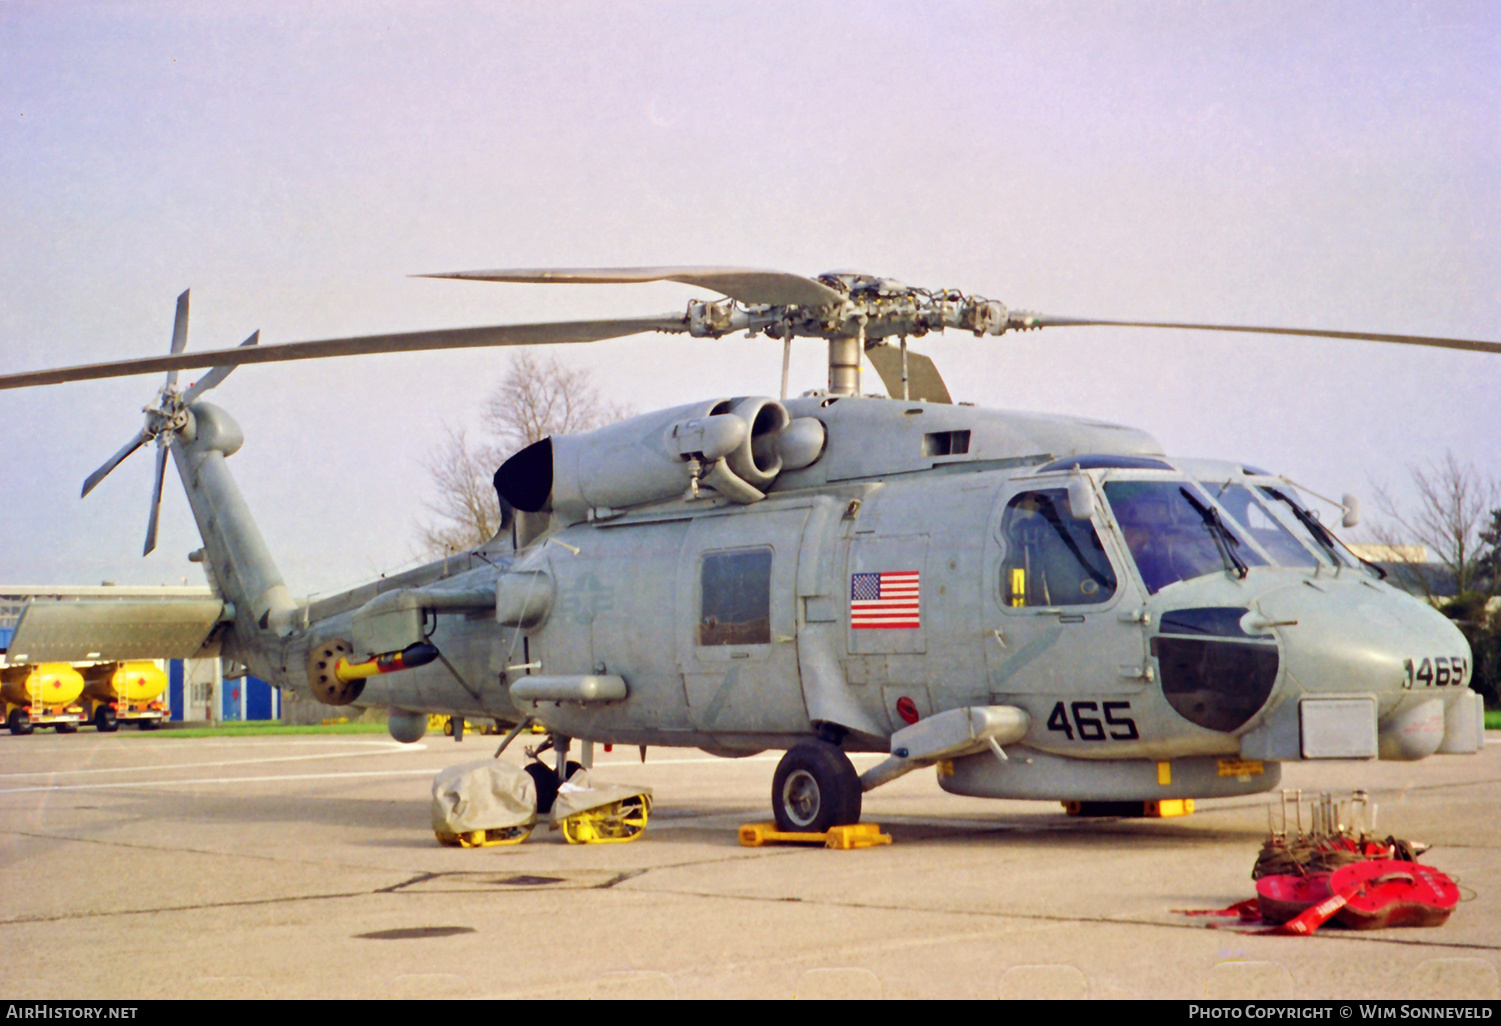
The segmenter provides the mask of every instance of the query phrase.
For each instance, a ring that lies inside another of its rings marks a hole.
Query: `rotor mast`
[[[860,364],[864,349],[863,331],[860,336],[846,336],[830,339],[828,345],[828,390],[831,395],[860,395]]]

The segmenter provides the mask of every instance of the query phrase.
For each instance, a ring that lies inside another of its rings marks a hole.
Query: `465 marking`
[[[1066,704],[1060,700],[1055,705],[1046,723],[1048,730],[1063,732],[1068,740],[1103,741],[1108,737],[1115,740],[1135,740],[1140,736],[1133,718],[1118,714],[1130,711],[1130,701],[1108,701],[1101,703],[1093,701],[1074,701]]]
[[[1403,683],[1403,689],[1412,689],[1416,684],[1424,687],[1439,686],[1464,687],[1468,668],[1468,660],[1459,656],[1447,657],[1440,656],[1431,658],[1423,658],[1420,665],[1416,665],[1413,659],[1404,660],[1405,679]]]

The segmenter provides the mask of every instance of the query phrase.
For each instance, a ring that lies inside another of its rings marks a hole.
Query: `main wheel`
[[[7,726],[12,735],[22,736],[31,734],[34,728],[28,712],[24,709],[15,709],[8,715]]]
[[[96,710],[93,718],[93,722],[96,729],[99,733],[112,732],[118,730],[118,720],[115,711],[106,705],[100,705]]]
[[[822,833],[834,826],[855,824],[861,819],[862,789],[853,765],[841,749],[824,741],[807,741],[794,746],[782,758],[773,777],[772,805],[777,828],[782,831]]]

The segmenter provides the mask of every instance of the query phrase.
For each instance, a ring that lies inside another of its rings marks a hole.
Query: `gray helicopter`
[[[555,765],[531,764],[544,811],[571,770],[571,742],[694,747],[729,758],[785,748],[771,785],[773,814],[782,830],[819,831],[860,820],[862,793],[918,768],[936,766],[939,786],[958,795],[1114,804],[1247,795],[1276,787],[1282,761],[1473,754],[1483,746],[1483,701],[1470,687],[1473,655],[1459,630],[1431,607],[1391,586],[1332,533],[1285,478],[1238,462],[1173,459],[1146,432],[1091,420],[954,405],[932,359],[908,349],[908,340],[952,328],[984,335],[1062,326],[1115,325],[1360,339],[1501,353],[1498,342],[1300,329],[1063,318],[1011,310],[996,301],[859,274],[800,275],[729,268],[471,271],[430,277],[503,282],[682,282],[722,294],[663,317],[502,326],[260,345],[257,333],[233,350],[186,354],[187,292],[179,300],[170,356],[0,377],[3,389],[166,370],[167,379],[140,432],[86,480],[84,494],[140,446],[158,445],[146,552],[153,548],[167,455],[174,458],[204,544],[195,554],[218,598],[200,602],[78,602],[28,606],[10,644],[12,662],[220,653],[237,668],[330,704],[388,708],[391,736],[406,743],[423,737],[429,712],[495,720],[512,728],[501,748],[530,726],[545,729]],[[306,605],[294,602],[224,462],[244,441],[236,421],[201,397],[239,364],[403,351],[592,341],[654,331],[715,338],[740,330],[784,341],[782,396],[722,396],[635,417],[591,432],[547,438],[511,456],[493,476],[504,518],[497,536],[476,549]],[[828,389],[787,398],[787,355],[795,337],[828,341]],[[877,369],[890,397],[861,395],[861,356]],[[884,752],[888,758],[857,775],[848,752]],[[179,369],[213,368],[187,390],[176,386]]]

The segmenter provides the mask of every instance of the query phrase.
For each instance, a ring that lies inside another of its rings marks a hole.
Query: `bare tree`
[[[486,428],[503,451],[513,453],[550,435],[588,430],[622,418],[630,411],[609,405],[592,385],[588,371],[565,368],[554,356],[544,360],[524,350],[513,356],[507,374],[486,399],[484,417]]]
[[[1424,467],[1408,466],[1418,498],[1417,510],[1405,513],[1386,488],[1375,486],[1376,505],[1391,522],[1372,525],[1371,533],[1385,545],[1422,544],[1429,550],[1431,560],[1438,563],[1453,579],[1460,594],[1483,589],[1492,594],[1501,584],[1493,573],[1488,573],[1490,547],[1484,535],[1501,494],[1496,480],[1480,473],[1472,464],[1462,464],[1447,450],[1442,460]],[[1403,574],[1432,600],[1434,581],[1427,575],[1412,569]]]
[[[512,357],[506,374],[485,399],[482,417],[486,437],[476,443],[461,429],[447,428],[444,440],[433,451],[426,465],[435,487],[435,496],[424,503],[437,520],[420,526],[422,548],[435,556],[472,548],[489,540],[499,528],[501,515],[492,480],[496,468],[513,453],[550,435],[590,430],[630,415],[629,407],[609,404],[592,385],[588,372],[565,367],[554,357],[543,359],[524,349]]]

